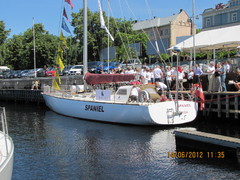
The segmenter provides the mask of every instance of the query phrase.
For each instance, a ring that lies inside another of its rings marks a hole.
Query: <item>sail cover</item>
[[[95,84],[103,84],[115,82],[121,82],[130,81],[135,79],[135,74],[95,74],[89,73],[87,72],[84,77],[84,79],[87,83],[88,84],[94,85]]]

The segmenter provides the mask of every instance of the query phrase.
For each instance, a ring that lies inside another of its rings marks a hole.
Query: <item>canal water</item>
[[[226,159],[221,159],[213,158],[205,159],[169,158],[168,153],[176,152],[176,145],[175,141],[174,130],[185,128],[203,130],[216,133],[227,134],[231,136],[239,136],[239,125],[219,124],[198,120],[194,123],[182,126],[168,127],[151,127],[127,126],[86,121],[59,115],[51,111],[42,105],[10,103],[0,102],[0,106],[6,107],[6,111],[9,129],[9,133],[15,144],[14,161],[13,180],[66,180],[111,179],[118,180],[127,179],[136,180],[141,179],[145,180],[160,179],[196,180],[209,179],[213,180],[220,179],[240,179],[240,169],[236,158]]]

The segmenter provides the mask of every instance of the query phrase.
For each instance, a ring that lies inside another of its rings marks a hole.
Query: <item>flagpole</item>
[[[36,66],[36,55],[35,42],[35,34],[34,21],[34,16],[33,19],[33,31],[32,29],[33,33],[33,44],[34,58],[34,77],[36,78],[37,77]]]

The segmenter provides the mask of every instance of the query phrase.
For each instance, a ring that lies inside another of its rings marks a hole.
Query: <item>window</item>
[[[163,30],[160,30],[160,36],[163,36]]]
[[[206,27],[210,27],[211,25],[211,19],[210,18],[206,18]]]
[[[232,22],[237,22],[237,13],[232,13]]]
[[[165,29],[165,35],[168,35],[169,33],[168,29]]]
[[[150,31],[152,32],[149,32],[149,35],[152,39],[154,36],[154,32]]]

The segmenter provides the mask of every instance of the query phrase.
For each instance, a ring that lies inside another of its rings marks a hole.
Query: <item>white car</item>
[[[137,68],[141,68],[142,66],[142,64],[140,60],[138,59],[128,59],[126,64],[126,61],[123,61],[121,64],[121,68],[125,69],[127,67],[131,67],[132,69],[136,67]]]
[[[81,75],[83,71],[83,65],[74,65],[69,71],[69,75]]]

